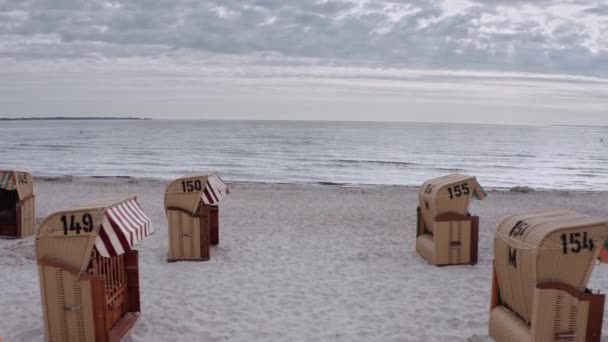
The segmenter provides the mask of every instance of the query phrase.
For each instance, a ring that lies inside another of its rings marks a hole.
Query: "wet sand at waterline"
[[[415,252],[417,188],[397,186],[355,186],[231,183],[231,193],[220,205],[220,245],[212,248],[210,261],[166,263],[165,259],[168,248],[166,219],[163,207],[163,195],[166,182],[123,178],[76,178],[72,179],[35,180],[37,219],[39,224],[49,213],[98,198],[133,193],[153,223],[156,233],[139,244],[142,315],[124,341],[487,341],[494,231],[505,215],[531,209],[562,208],[595,215],[608,215],[608,192],[538,191],[527,193],[489,191],[486,200],[472,202],[471,212],[480,216],[479,263],[475,266],[434,267],[429,265]],[[7,341],[43,341],[43,326],[38,277],[34,248],[34,236],[19,240],[0,240],[0,335]],[[608,266],[595,267],[589,287],[608,293]],[[603,335],[608,337],[608,324],[604,324]]]

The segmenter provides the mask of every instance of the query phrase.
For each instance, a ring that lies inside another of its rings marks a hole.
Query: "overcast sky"
[[[376,120],[548,124],[563,123],[608,125],[608,0],[537,1],[509,0],[413,0],[325,0],[317,1],[295,0],[140,0],[118,1],[84,0],[0,0],[0,116],[45,116],[130,115],[160,118]]]

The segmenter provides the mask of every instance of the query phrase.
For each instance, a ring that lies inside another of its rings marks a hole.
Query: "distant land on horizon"
[[[49,120],[152,120],[149,118],[127,117],[64,117],[60,116],[58,117],[31,117],[9,118],[0,118],[0,121],[20,121]]]

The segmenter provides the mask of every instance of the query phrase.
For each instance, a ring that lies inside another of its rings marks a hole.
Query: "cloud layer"
[[[130,115],[154,118],[189,119],[358,120],[389,121],[526,124],[567,124],[608,125],[608,80],[590,77],[513,73],[414,70],[382,68],[330,67],[293,65],[277,66],[243,65],[241,60],[225,61],[221,64],[176,62],[168,58],[154,61],[146,58],[125,59],[88,62],[79,60],[35,61],[25,64],[15,61],[5,65],[6,71],[0,70],[0,116],[125,116]]]
[[[151,59],[199,60],[217,56],[249,56],[258,62],[284,63],[294,61],[327,65],[377,65],[416,68],[439,68],[539,72],[608,77],[608,1],[574,1],[451,0],[442,2],[431,0],[326,0],[312,1],[290,0],[156,0],[107,1],[103,0],[0,0],[0,56],[5,59],[30,60],[143,58]]]
[[[0,0],[0,116],[111,115],[130,115],[166,118],[369,120],[543,124],[575,124],[608,125],[608,0],[411,0],[47,0]]]

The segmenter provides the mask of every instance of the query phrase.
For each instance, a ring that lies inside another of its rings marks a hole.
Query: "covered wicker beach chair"
[[[486,197],[486,193],[477,182],[476,177],[457,174],[446,176],[429,180],[422,185],[419,191],[419,206],[417,210],[417,228],[416,251],[431,264],[437,265],[476,264],[478,252],[478,235],[479,217],[469,215],[468,209],[471,198],[475,197],[480,200]]]
[[[608,237],[608,220],[561,210],[553,210],[510,216],[500,223],[495,236],[494,247],[495,256],[489,329],[489,335],[498,341],[600,341],[601,336],[604,302],[604,294],[594,294],[586,288],[601,246]]]
[[[139,205],[135,196],[121,198],[99,202],[52,214],[45,219],[37,233],[36,242],[36,249],[46,336],[47,341],[67,341],[71,342],[84,341],[120,341],[137,319],[140,311],[139,274],[138,252],[132,246],[154,232],[148,218]]]
[[[219,209],[217,205],[229,192],[228,186],[222,180],[216,171],[186,176],[175,180],[168,185],[165,192],[165,208],[168,221],[169,233],[169,251],[167,261],[171,262],[180,260],[203,261],[208,260],[210,256],[209,248],[211,244],[215,245],[219,244]]]
[[[0,237],[7,238],[19,238],[28,236],[35,232],[35,198],[33,188],[33,179],[29,173],[21,171],[9,170],[0,170]]]

